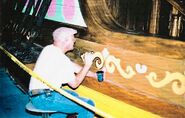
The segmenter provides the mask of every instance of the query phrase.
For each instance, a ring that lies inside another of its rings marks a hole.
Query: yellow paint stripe
[[[97,108],[104,111],[104,112],[108,113],[112,116],[116,118],[159,118],[161,117],[157,115],[152,113],[139,108],[133,106],[118,100],[106,95],[96,91],[84,86],[80,86],[79,88],[75,90],[76,92],[82,96],[89,98],[90,98],[95,102],[96,108]]]

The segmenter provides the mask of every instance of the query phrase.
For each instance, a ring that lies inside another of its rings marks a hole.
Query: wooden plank
[[[100,91],[114,97],[117,96],[122,93],[118,93],[123,89],[129,90],[129,91],[149,97],[153,99],[165,102],[168,104],[181,105],[179,106],[185,107],[184,88],[184,83],[183,83],[185,79],[184,73],[185,69],[184,63],[184,59],[173,57],[169,58],[168,56],[155,55],[147,53],[143,53],[122,48],[121,45],[124,41],[123,42],[119,41],[119,45],[116,45],[113,43],[109,45],[108,46],[106,41],[100,43],[96,43],[91,41],[87,41],[78,39],[77,43],[76,44],[76,50],[81,51],[79,52],[90,51],[102,51],[106,47],[109,51],[110,55],[112,55],[121,60],[121,62],[120,66],[121,66],[123,70],[126,70],[126,67],[131,66],[133,70],[134,70],[136,74],[131,78],[127,79],[120,75],[120,74],[116,69],[115,72],[111,74],[107,72],[106,74],[106,78],[105,82],[109,83],[111,85],[105,85],[100,89],[105,89]],[[178,83],[180,84],[182,88],[183,94],[180,95],[175,93],[172,89],[173,89],[172,85],[174,81],[179,81],[180,78],[175,78],[172,82],[170,79],[167,84],[162,87],[158,88],[153,86],[152,85],[147,78],[147,75],[151,74],[152,72],[156,73],[157,77],[156,81],[160,81],[164,79],[167,75],[166,76],[166,71],[167,71],[172,74],[176,73],[176,72],[182,77],[183,81]],[[138,73],[135,68],[136,64],[142,64],[148,67],[148,69],[146,73],[142,74]],[[97,82],[95,84],[91,81],[85,81],[84,84],[85,85],[94,89],[99,90],[100,88],[100,86],[96,86]],[[80,55],[73,56],[76,57],[73,59],[79,63],[80,63],[80,59],[76,58]],[[97,71],[94,67],[92,70]],[[121,97],[117,97],[115,98],[121,99]],[[116,90],[120,91],[119,92],[115,92]],[[112,91],[109,89],[112,88]],[[152,107],[156,107],[155,105]],[[152,100],[149,101],[153,102]],[[178,44],[178,42],[175,43]],[[119,87],[120,90],[118,90]],[[147,47],[146,50],[148,49]]]
[[[111,111],[111,114],[113,114],[115,116],[116,115],[116,116],[122,115],[120,113],[125,113],[126,116],[133,116],[133,115],[139,115],[132,112],[129,112],[129,111],[135,111],[135,109],[140,108],[143,109],[144,111],[148,111],[155,114],[157,114],[163,117],[174,118],[174,117],[184,117],[185,116],[185,109],[184,108],[176,105],[170,104],[163,100],[164,101],[160,100],[159,99],[153,96],[154,97],[150,96],[145,93],[144,93],[140,91],[138,91],[131,88],[125,87],[123,85],[122,87],[119,86],[107,80],[106,80],[104,82],[99,82],[96,79],[93,78],[87,78],[85,80],[83,83],[84,86],[86,86],[92,89],[90,91],[94,91],[95,90],[95,92],[99,93],[99,94],[88,94],[88,93],[92,93],[92,92],[84,92],[84,90],[81,90],[81,89],[77,89],[77,92],[80,93],[82,96],[84,96],[91,98],[95,101],[97,107],[101,109],[102,109],[101,107],[104,107],[104,104],[109,104],[109,105],[112,104],[112,107],[109,106],[108,108],[113,108],[113,105],[115,108],[118,108],[119,110],[117,111],[116,110],[115,111],[113,110]],[[108,99],[109,102],[103,103],[101,101],[104,101],[104,102],[107,101],[107,97],[102,99],[100,99],[100,97],[95,97],[95,96],[99,96],[99,94],[101,94],[102,93],[105,94],[103,96],[106,96],[106,95],[109,96],[108,98],[110,98],[110,99]],[[28,65],[26,64],[27,67],[31,67],[32,68],[34,66],[34,64],[29,64]],[[117,104],[114,103],[116,98],[119,101]],[[104,109],[107,112],[109,113],[110,112],[110,109]],[[110,101],[111,101],[111,99],[114,99],[111,103],[109,104]],[[132,106],[130,106],[130,105],[133,105],[133,107],[134,109],[132,109]],[[121,108],[125,108],[125,109],[119,109],[121,107]],[[134,108],[135,105],[137,108]],[[117,104],[121,104],[121,105],[117,105]],[[159,109],[163,109],[163,110],[159,110]],[[123,101],[120,103],[120,101]],[[118,112],[118,111],[121,111],[121,112]],[[82,88],[84,88],[83,86]],[[139,109],[139,111],[141,110]],[[124,110],[124,112],[122,110]],[[87,88],[88,91],[88,88]]]
[[[116,118],[128,118],[126,117],[133,118],[157,118],[161,117],[152,113],[136,107],[134,106],[128,105],[130,104],[125,103],[122,101],[117,100],[111,97],[94,90],[86,87],[84,86],[80,86],[79,88],[75,90],[77,93],[84,97],[86,97],[92,99],[95,103],[95,107],[105,112],[110,114],[112,116]],[[68,89],[67,86],[66,88]]]
[[[178,0],[167,0],[167,2],[168,2],[174,7],[178,10],[184,15],[185,15],[185,10],[183,4],[182,6],[182,2],[181,4]]]
[[[109,96],[118,100],[137,107],[150,112],[156,114],[160,115],[162,117],[166,117],[171,118],[178,117],[180,118],[185,116],[185,111],[184,107],[180,107],[182,106],[172,104],[165,101],[157,98],[158,97],[151,96],[147,94],[140,91],[135,90],[130,88],[125,87],[121,87],[111,83],[108,81],[101,82],[101,83],[94,79],[90,78],[86,78],[84,82],[83,81],[83,85],[97,91]],[[160,110],[161,109],[163,110]]]

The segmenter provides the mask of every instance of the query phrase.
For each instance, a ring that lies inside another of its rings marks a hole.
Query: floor
[[[27,104],[28,100],[28,96],[25,94],[19,89],[18,88],[14,82],[10,77],[8,73],[6,73],[6,69],[2,67],[0,67],[0,114],[1,118],[41,118],[41,116],[39,115],[32,114],[25,110],[25,105]]]

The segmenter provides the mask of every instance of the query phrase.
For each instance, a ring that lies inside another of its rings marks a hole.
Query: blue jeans
[[[54,91],[55,92],[52,92],[50,96],[45,96],[47,95],[43,94],[33,97],[31,97],[31,101],[33,105],[37,108],[45,110],[52,110],[61,112],[61,113],[57,113],[52,115],[51,117],[54,118],[54,117],[56,118],[67,117],[67,114],[71,114],[76,113],[78,114],[78,118],[92,118],[94,117],[94,113],[91,111],[76,103],[70,100],[59,93]],[[63,89],[64,90],[74,96],[89,104],[93,106],[95,106],[94,102],[92,100],[85,98],[80,97],[78,94],[72,91]],[[64,114],[60,114],[62,113],[66,113]]]

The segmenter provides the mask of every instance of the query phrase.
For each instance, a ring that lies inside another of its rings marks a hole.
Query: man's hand
[[[84,62],[85,65],[87,66],[91,66],[93,62],[93,61],[95,58],[94,54],[92,53],[94,52],[85,52],[87,53],[83,54],[83,58],[82,58]]]

